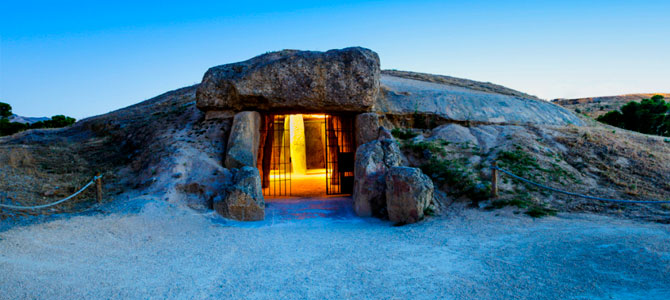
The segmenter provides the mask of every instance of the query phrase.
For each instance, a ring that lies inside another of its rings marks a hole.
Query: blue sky
[[[449,75],[500,84],[548,99],[644,92],[670,92],[670,1],[339,1],[298,1],[287,4],[280,1],[238,1],[231,3],[220,1],[149,1],[138,4],[133,1],[115,1],[109,4],[93,3],[98,1],[2,1],[0,5],[0,101],[10,103],[15,113],[26,116],[47,116],[65,114],[80,118],[99,114],[130,105],[170,90],[199,82],[208,67],[243,60],[272,50],[289,49],[324,50],[362,45],[380,54],[382,68],[408,70]]]

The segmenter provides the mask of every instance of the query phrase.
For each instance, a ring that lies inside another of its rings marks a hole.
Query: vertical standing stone
[[[226,168],[241,168],[245,166],[257,167],[257,160],[260,136],[261,117],[259,113],[254,111],[244,111],[235,114],[228,142],[228,148],[225,159],[224,164]]]
[[[380,125],[379,117],[377,113],[371,112],[373,113],[365,113],[357,115],[355,121],[355,131],[356,145],[359,146],[374,140],[377,139]]]

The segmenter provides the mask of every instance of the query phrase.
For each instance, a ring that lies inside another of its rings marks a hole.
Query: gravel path
[[[252,223],[232,222],[218,217],[210,212],[200,213],[175,205],[153,200],[129,200],[105,213],[67,218],[26,226],[16,226],[0,233],[0,299],[38,298],[43,299],[163,298],[196,299],[209,298],[230,299],[340,299],[344,298],[405,299],[636,299],[670,299],[670,230],[668,225],[639,223],[598,216],[567,214],[536,220],[504,210],[489,212],[453,207],[446,218],[432,218],[419,224],[397,227],[380,220],[355,218],[351,212],[349,199],[331,198],[322,201],[269,203],[267,221]]]

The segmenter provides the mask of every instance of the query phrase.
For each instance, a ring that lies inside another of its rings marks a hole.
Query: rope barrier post
[[[493,160],[492,166],[492,170],[491,189],[491,197],[495,199],[496,198],[498,197],[498,175],[497,162]]]
[[[98,203],[102,203],[102,187],[101,176],[100,172],[97,172],[96,175],[96,181],[95,179],[96,185],[96,194]]]

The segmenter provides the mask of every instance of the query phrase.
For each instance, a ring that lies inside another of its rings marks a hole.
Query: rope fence
[[[4,204],[0,203],[0,207],[18,210],[33,210],[45,208],[57,205],[64,202],[69,200],[75,197],[81,193],[89,187],[95,183],[97,187],[97,191],[96,195],[99,203],[102,201],[102,186],[101,181],[102,175],[99,173],[83,187],[79,190],[73,194],[63,199],[50,203],[41,205],[31,206],[20,206],[16,205]]]
[[[498,167],[495,162],[491,167],[493,171],[492,178],[492,196],[497,197],[498,193],[498,189],[497,178],[498,176],[496,171],[500,171],[505,174],[513,178],[544,189],[572,196],[595,200],[609,202],[619,203],[642,204],[659,204],[670,203],[670,200],[666,201],[642,200],[625,200],[604,198],[586,195],[562,190],[555,188],[539,183],[530,180],[519,176],[513,173],[508,170]]]

